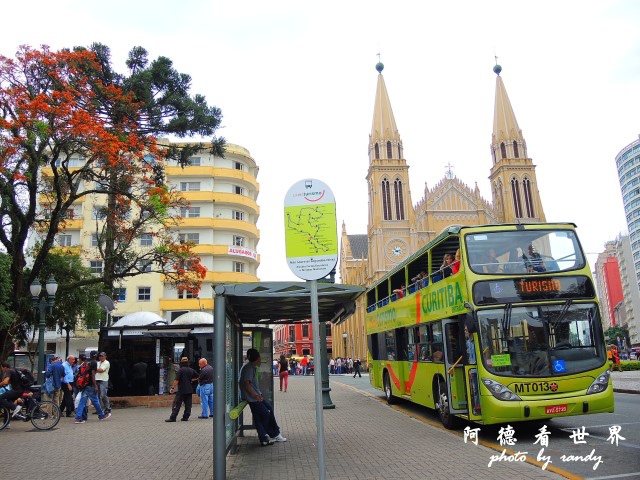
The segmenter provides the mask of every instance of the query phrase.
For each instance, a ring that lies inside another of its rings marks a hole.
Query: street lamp
[[[344,355],[343,355],[346,359],[347,355],[347,337],[348,335],[345,331],[342,335],[343,339]]]
[[[43,372],[47,369],[44,363],[44,344],[45,320],[47,309],[52,310],[55,302],[55,295],[58,289],[58,285],[53,275],[46,281],[46,293],[42,291],[42,286],[38,279],[35,279],[30,286],[30,292],[32,296],[32,300],[33,308],[39,310],[39,319],[38,366],[39,372]],[[38,375],[38,381],[42,384],[42,377]]]

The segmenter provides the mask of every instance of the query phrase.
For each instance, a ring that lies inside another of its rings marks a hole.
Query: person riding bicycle
[[[0,382],[0,386],[11,385],[11,389],[0,395],[0,407],[6,407],[12,412],[12,416],[15,416],[20,411],[22,407],[14,403],[16,399],[20,398],[24,390],[20,375],[8,362],[2,362],[2,368],[4,376],[3,380]]]

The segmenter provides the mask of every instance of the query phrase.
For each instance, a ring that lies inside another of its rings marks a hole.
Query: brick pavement
[[[1,478],[64,480],[77,476],[96,475],[100,480],[155,479],[205,480],[213,477],[213,433],[211,421],[196,419],[199,409],[196,405],[190,422],[164,423],[171,410],[167,407],[114,409],[112,418],[100,423],[93,414],[86,424],[75,425],[72,418],[62,418],[58,426],[50,432],[37,432],[29,422],[13,421],[9,430],[0,431]],[[426,424],[390,407],[371,394],[338,382],[333,378],[331,396],[335,410],[323,410],[325,429],[325,462],[327,478],[332,480],[385,479],[424,479],[440,477],[449,479],[520,479],[563,478],[532,465],[520,463],[503,463],[486,468],[494,449],[464,443],[460,433],[446,431]],[[288,442],[267,447],[260,447],[254,430],[247,432],[237,452],[227,457],[227,478],[234,480],[309,479],[318,477],[313,377],[291,377],[289,393],[276,392],[276,415]],[[614,372],[614,386],[631,389],[640,384],[640,372],[618,374]],[[363,385],[368,385],[368,378],[362,378]]]

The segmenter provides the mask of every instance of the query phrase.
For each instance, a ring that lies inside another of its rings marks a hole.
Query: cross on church
[[[454,166],[450,164],[450,161],[446,166],[445,177],[449,179],[453,179],[454,178],[454,174],[452,168]]]

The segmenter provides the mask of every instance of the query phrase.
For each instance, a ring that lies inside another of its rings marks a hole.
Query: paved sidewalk
[[[36,431],[30,422],[12,421],[10,430],[0,430],[1,478],[64,480],[90,472],[101,480],[150,479],[210,480],[213,476],[213,425],[211,420],[196,419],[200,409],[195,407],[190,422],[164,423],[171,409],[135,407],[115,410],[108,421],[100,421],[92,414],[86,424],[75,425],[72,418],[64,417],[53,431],[45,432]],[[327,479],[416,479],[435,478],[458,479],[537,479],[562,477],[529,464],[516,462],[501,462],[488,469],[487,464],[496,451],[464,442],[461,435],[428,425],[390,407],[379,400],[381,392],[372,390],[365,375],[355,386],[342,383],[339,378],[331,376],[331,397],[336,409],[323,411],[325,430],[325,462]],[[254,430],[246,432],[237,453],[227,456],[227,478],[235,480],[297,480],[318,478],[318,471],[313,377],[291,377],[287,394],[276,391],[275,413],[288,442],[266,447],[260,447]],[[615,390],[640,392],[640,372],[613,372]],[[246,422],[250,422],[250,414],[247,408]]]

